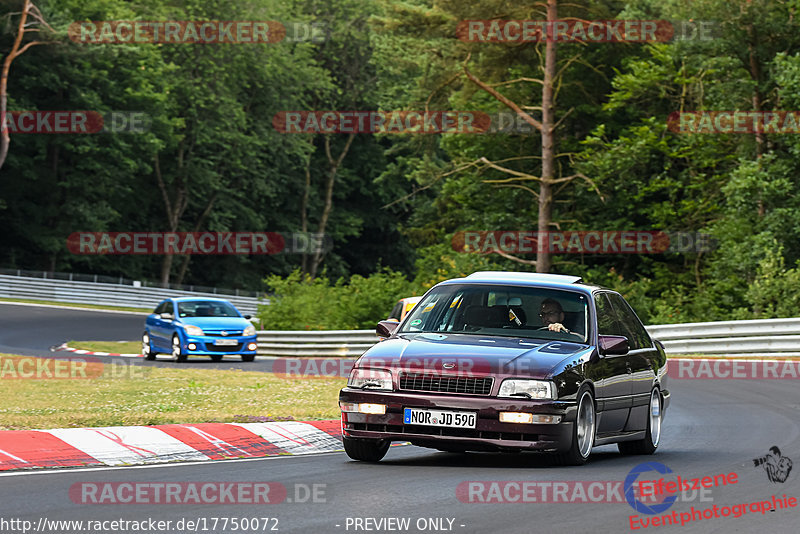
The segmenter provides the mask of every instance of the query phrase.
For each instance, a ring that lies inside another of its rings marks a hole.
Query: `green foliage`
[[[0,267],[86,272],[158,279],[163,258],[148,256],[76,256],[65,250],[66,236],[77,231],[164,231],[170,229],[166,205],[180,206],[177,231],[299,231],[307,168],[310,174],[306,226],[313,232],[322,219],[328,162],[323,135],[281,134],[271,124],[278,111],[340,109],[510,111],[466,78],[463,67],[538,117],[543,43],[478,43],[461,41],[453,34],[459,21],[473,19],[541,19],[542,3],[499,0],[262,0],[242,3],[219,0],[140,0],[42,0],[36,3],[56,31],[55,44],[32,47],[14,61],[9,78],[9,110],[140,110],[153,118],[147,133],[111,135],[12,135],[8,160],[0,172]],[[555,230],[653,230],[708,233],[719,243],[715,251],[642,255],[565,255],[554,257],[554,270],[622,291],[646,323],[664,323],[797,315],[800,250],[800,135],[683,135],[668,131],[666,117],[677,110],[800,110],[800,24],[796,3],[765,0],[589,0],[559,3],[559,18],[715,21],[714,39],[650,44],[558,43],[559,78],[556,101],[558,177],[581,176],[559,185],[553,209]],[[534,270],[529,263],[454,251],[450,239],[459,231],[537,230],[536,180],[504,184],[505,173],[482,164],[482,157],[533,177],[541,173],[539,133],[510,134],[356,136],[336,175],[332,209],[325,231],[335,243],[322,265],[327,275],[308,281],[297,273],[300,255],[176,257],[170,270],[173,281],[185,268],[184,283],[259,288],[265,276],[275,297],[262,314],[268,329],[371,328],[401,297],[417,295],[439,281],[481,270]],[[72,20],[276,20],[324,24],[324,41],[216,46],[75,43],[65,36]],[[18,2],[0,2],[0,56],[11,47]],[[328,136],[334,156],[344,147],[345,135]]]
[[[401,274],[384,268],[368,277],[354,275],[347,281],[341,277],[333,284],[324,274],[312,279],[296,270],[287,277],[271,276],[266,281],[272,292],[269,305],[261,307],[258,316],[266,330],[334,330],[374,328],[377,322],[386,318],[398,299],[417,295],[414,285]]]

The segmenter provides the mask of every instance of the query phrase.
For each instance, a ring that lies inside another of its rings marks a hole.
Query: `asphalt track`
[[[348,518],[411,518],[407,532],[434,531],[417,529],[416,521],[425,518],[453,518],[452,531],[464,533],[630,532],[629,516],[636,514],[628,503],[471,503],[458,500],[456,490],[464,481],[621,481],[639,463],[646,460],[661,462],[685,479],[734,472],[739,476],[736,484],[714,489],[701,500],[698,494],[693,501],[675,503],[666,513],[725,506],[771,499],[772,495],[800,497],[800,467],[793,470],[785,483],[770,482],[763,469],[754,467],[752,459],[765,454],[770,446],[779,445],[784,456],[800,461],[797,384],[792,380],[686,380],[673,382],[673,403],[665,418],[663,441],[656,455],[647,457],[623,457],[611,446],[596,448],[587,465],[580,467],[552,467],[544,457],[533,454],[451,454],[408,446],[394,447],[379,465],[352,462],[342,453],[136,468],[64,470],[55,472],[24,472],[0,476],[0,518],[18,518],[38,523],[39,519],[82,520],[204,519],[209,529],[212,518],[275,517],[281,532],[327,533],[368,531],[347,526]],[[295,484],[323,484],[317,503],[284,502],[264,505],[198,504],[75,504],[68,495],[71,485],[83,482],[279,482],[289,489],[288,499],[293,499]],[[705,532],[798,532],[798,507],[767,512],[750,512],[740,517],[706,519],[683,526],[651,527],[644,531]],[[213,532],[226,532],[219,523]]]
[[[45,357],[71,357],[67,352],[51,352],[50,348],[71,340],[114,341],[128,341],[141,339],[145,318],[145,314],[137,313],[93,311],[81,309],[0,303],[0,353]],[[118,361],[132,364],[162,367],[185,367],[253,370],[251,371],[270,371],[271,360],[260,360],[244,363],[238,357],[228,356],[221,362],[212,362],[208,357],[193,357],[182,363],[173,362],[170,355],[159,354],[155,362],[147,362],[141,359],[105,357],[109,362]]]
[[[460,484],[472,481],[623,481],[632,469],[643,461],[658,461],[685,479],[736,472],[738,482],[676,503],[660,515],[685,512],[771,500],[773,495],[800,498],[800,466],[795,466],[784,483],[770,481],[764,469],[754,466],[753,459],[764,455],[776,444],[784,456],[800,463],[800,397],[796,380],[671,380],[672,403],[664,421],[662,443],[654,457],[623,457],[611,446],[595,448],[588,464],[581,467],[553,467],[544,456],[529,454],[451,454],[408,446],[394,447],[380,464],[353,463],[343,453],[192,464],[9,473],[0,477],[0,532],[22,532],[3,520],[30,520],[35,528],[41,520],[170,520],[174,523],[160,532],[189,532],[175,527],[179,519],[199,521],[197,532],[236,532],[230,518],[277,518],[278,531],[321,534],[344,532],[458,532],[462,533],[631,532],[630,516],[646,517],[624,502],[540,502],[541,492],[532,493],[538,502],[486,503],[462,501],[456,495]],[[69,490],[73,484],[87,482],[247,482],[278,482],[288,489],[288,499],[297,501],[296,490],[302,498],[306,487],[320,484],[317,502],[282,502],[264,505],[230,504],[82,504],[71,501]],[[797,533],[800,507],[761,512],[749,510],[744,516],[704,519],[681,526],[655,526],[637,531]],[[76,337],[52,321],[57,312],[42,312],[39,323],[20,319],[21,332],[8,333],[6,317],[20,312],[0,305],[0,350],[35,344],[23,335],[38,332],[40,346]],[[132,316],[125,321],[108,318],[108,339],[125,339],[121,329],[140,326],[142,317]],[[376,528],[376,522],[363,522],[355,529],[355,519],[409,518],[408,529]],[[276,523],[261,521],[251,532],[269,532]],[[439,529],[422,523],[429,518],[446,518]],[[44,532],[74,532],[67,528],[44,524]],[[72,325],[95,320],[94,315],[77,318]],[[508,494],[519,499],[519,491]]]

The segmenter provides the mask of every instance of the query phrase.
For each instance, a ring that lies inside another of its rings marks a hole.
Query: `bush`
[[[377,322],[386,318],[398,299],[418,295],[413,285],[402,274],[385,269],[366,277],[354,275],[347,282],[342,278],[333,283],[324,275],[312,279],[303,275],[297,270],[287,277],[271,276],[265,280],[272,292],[269,305],[260,307],[258,316],[266,330],[341,330],[374,328]]]

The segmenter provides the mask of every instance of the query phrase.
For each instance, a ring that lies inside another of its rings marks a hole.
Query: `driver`
[[[547,298],[542,302],[539,315],[542,320],[544,327],[551,331],[557,332],[561,332],[575,336],[582,337],[579,333],[569,331],[563,324],[565,316],[562,306],[559,302],[551,298]]]

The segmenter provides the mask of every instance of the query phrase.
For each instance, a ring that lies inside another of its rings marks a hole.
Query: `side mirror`
[[[391,336],[399,326],[399,323],[395,321],[384,320],[379,322],[376,328],[376,333],[379,337],[383,338],[387,338]]]
[[[174,320],[174,316],[172,314],[168,313],[161,313],[158,317],[164,320]]]
[[[600,355],[624,355],[628,353],[630,349],[628,339],[623,336],[602,335],[598,337],[599,351]]]
[[[252,316],[248,314],[247,314],[243,316],[245,317],[244,318],[248,320],[250,320]]]

